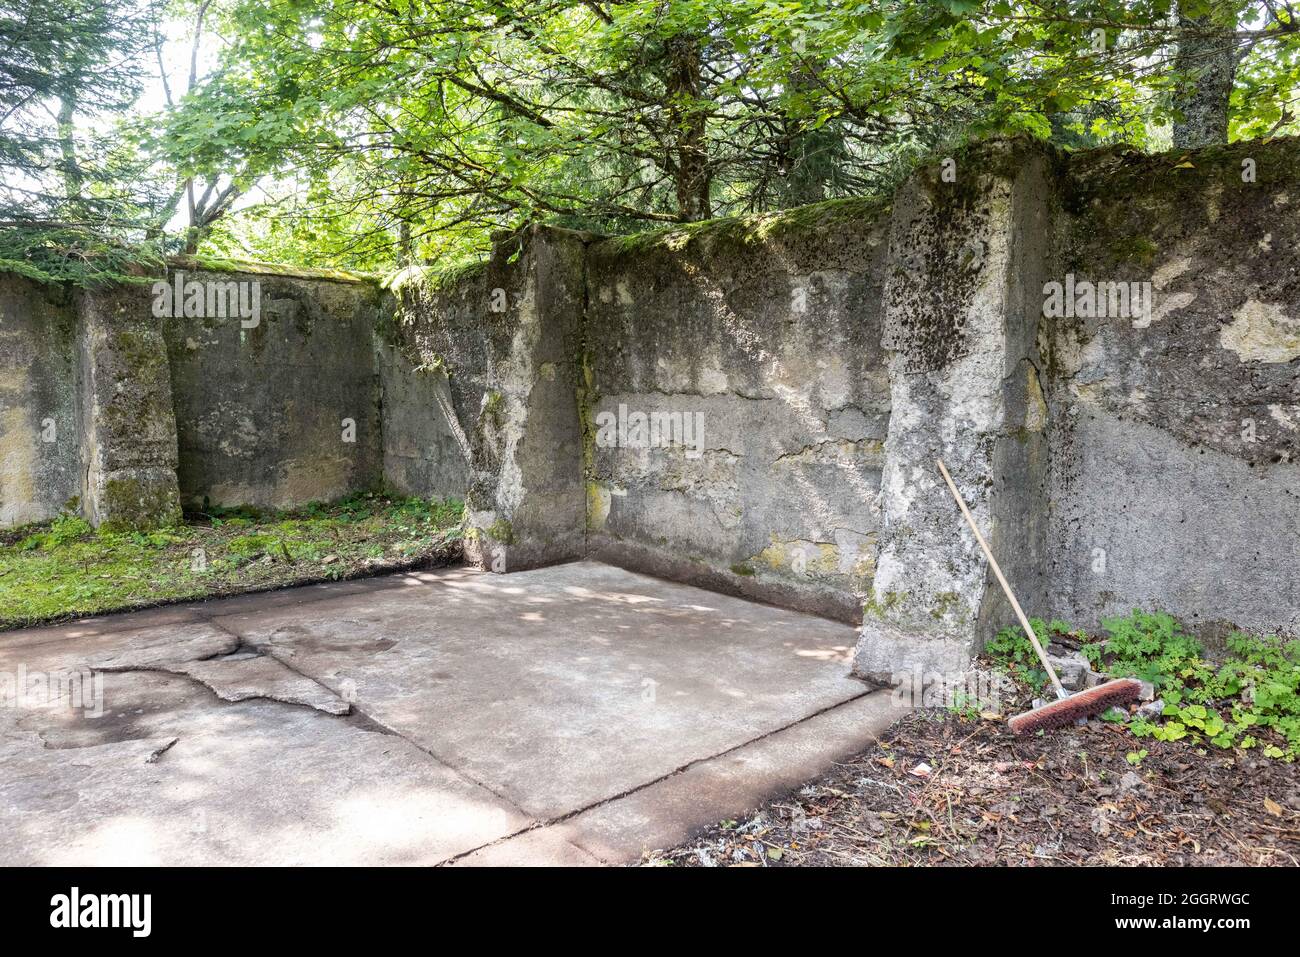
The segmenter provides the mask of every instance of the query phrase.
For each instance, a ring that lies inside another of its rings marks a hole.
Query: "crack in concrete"
[[[92,669],[107,674],[152,673],[187,678],[226,703],[263,700],[294,707],[306,707],[316,712],[334,717],[345,717],[351,713],[352,706],[326,685],[290,666],[284,661],[208,616],[200,615],[200,621],[229,639],[209,654],[173,662],[166,661],[113,664],[91,664]],[[250,673],[244,662],[271,661],[288,676],[311,685],[308,691],[295,693],[292,689],[276,691],[264,686],[266,682],[275,683],[276,676]],[[222,675],[222,663],[229,663],[228,674]],[[310,689],[318,689],[319,693],[313,695]]]
[[[306,701],[300,701],[285,697],[277,696],[269,692],[259,692],[236,697],[226,696],[221,690],[202,678],[183,670],[185,662],[178,666],[156,665],[133,665],[98,667],[94,670],[107,674],[157,674],[186,679],[211,694],[219,701],[225,704],[237,704],[249,701],[267,701],[292,707],[301,707],[326,716],[347,718],[351,711],[332,712],[325,710]]]
[[[437,866],[452,864],[480,850],[497,846],[522,835],[563,823],[587,812],[618,801],[680,775],[693,768],[721,758],[873,694],[884,693],[889,689],[870,689],[817,710],[789,723],[707,756],[693,759],[664,774],[615,794],[590,803],[557,816],[537,821],[529,826],[453,856],[442,862]],[[578,849],[604,863],[610,863],[586,848],[575,844]]]
[[[459,778],[485,791],[508,805],[518,813],[526,817],[533,817],[528,812],[507,796],[483,781],[456,767],[429,748],[416,741],[362,709],[354,702],[349,702],[350,712],[347,716],[349,722],[361,730],[397,737],[428,757]],[[273,646],[267,645],[260,648],[261,652],[281,664],[288,670],[329,690],[327,686],[311,675],[304,672],[276,654]],[[247,642],[246,638],[235,631],[215,621],[209,621],[213,626],[237,638],[242,643]]]

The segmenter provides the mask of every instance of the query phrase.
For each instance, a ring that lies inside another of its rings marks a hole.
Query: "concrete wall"
[[[889,351],[891,411],[880,497],[883,529],[881,548],[855,661],[856,673],[883,683],[901,671],[958,673],[987,637],[1015,618],[962,519],[936,463],[942,459],[1022,603],[1034,610],[1042,608],[1047,457],[1043,431],[1049,426],[1041,394],[1036,336],[1049,234],[1050,157],[1034,147],[1016,143],[990,143],[956,157],[948,178],[942,167],[920,170],[897,195],[889,242],[890,278],[885,293],[884,345]]]
[[[489,263],[434,287],[416,283],[403,292],[403,320],[396,325],[399,347],[413,364],[446,374],[450,414],[436,429],[451,434],[457,447],[468,450],[466,501],[469,528],[466,555],[497,571],[510,571],[581,557],[585,541],[585,503],[582,476],[582,431],[578,408],[578,365],[584,297],[584,236],[566,231],[532,228],[498,245]]]
[[[878,681],[909,668],[953,671],[1013,616],[937,472],[942,456],[1028,611],[1086,625],[1136,606],[1169,610],[1207,636],[1228,626],[1297,632],[1297,368],[1297,145],[1291,140],[1258,147],[1141,159],[1111,152],[1068,158],[1029,143],[982,143],[914,175],[886,209],[861,203],[826,204],[767,219],[713,223],[618,240],[533,229],[521,246],[505,246],[485,269],[409,298],[405,349],[419,362],[443,363],[460,430],[472,452],[471,486],[480,528],[508,538],[519,495],[544,470],[506,451],[544,444],[553,463],[571,456],[569,368],[574,368],[583,443],[580,479],[567,464],[544,473],[566,516],[577,481],[584,485],[586,535],[550,554],[576,553],[864,624],[854,669]],[[1152,281],[1157,295],[1152,321],[1057,317],[1044,308],[1048,285],[1069,273],[1099,281]],[[688,417],[703,430],[648,444],[628,433],[657,414]],[[553,318],[513,312],[551,284],[564,290]],[[524,400],[545,383],[559,383],[549,414]],[[511,311],[498,315],[483,305],[494,289],[506,289]],[[554,345],[542,362],[534,330],[550,321]],[[1255,154],[1258,179],[1246,184],[1240,174],[1247,153]],[[543,270],[539,250],[567,250]],[[571,315],[582,299],[575,351]]]
[[[175,407],[181,496],[186,506],[247,504],[272,508],[334,499],[380,485],[384,460],[380,420],[380,381],[374,341],[383,297],[371,284],[261,273],[186,271],[186,281],[255,283],[261,295],[256,326],[238,316],[168,318],[164,325]]]
[[[589,551],[593,556],[636,569],[856,621],[874,572],[879,521],[876,505],[889,410],[889,389],[880,337],[887,208],[855,200],[749,222],[722,223],[630,241],[611,238],[589,248],[585,356]],[[658,428],[641,436],[639,423]]]
[[[94,524],[146,527],[174,522],[182,505],[285,507],[329,500],[388,484],[402,494],[463,498],[467,473],[465,455],[447,425],[447,379],[421,371],[390,346],[396,301],[374,284],[323,273],[199,269],[191,260],[177,260],[159,282],[242,285],[257,314],[248,320],[233,311],[168,305],[156,310],[153,280],[75,292],[0,273],[0,528],[48,520],[72,503]]]
[[[41,285],[16,275],[0,274],[0,528],[52,519],[70,500],[81,495],[81,476],[77,384],[78,349],[75,315],[70,296],[60,289]]]
[[[82,511],[93,524],[119,528],[143,528],[173,524],[181,517],[177,476],[178,457],[176,423],[163,327],[166,320],[153,315],[147,287],[133,285],[78,292],[81,457],[84,470]]]
[[[909,669],[955,671],[1012,615],[934,465],[942,457],[1028,611],[1088,625],[1136,606],[1168,610],[1208,637],[1232,627],[1300,633],[1300,581],[1295,574],[1300,525],[1300,218],[1300,146],[1282,141],[1150,158],[1110,150],[1068,158],[1022,140],[979,144],[913,175],[887,207],[854,201],[615,239],[534,226],[500,241],[488,263],[438,281],[409,283],[395,300],[374,286],[309,275],[220,275],[262,281],[262,323],[249,331],[233,321],[148,319],[146,286],[68,300],[12,276],[0,283],[0,510],[5,524],[48,516],[80,489],[95,520],[165,520],[175,500],[284,505],[337,496],[385,481],[407,494],[466,498],[470,557],[499,572],[587,556],[864,624],[854,670],[875,681]],[[1151,284],[1155,305],[1139,315],[1050,309],[1048,289],[1073,282]],[[44,419],[69,423],[75,445],[34,444]],[[636,432],[657,420],[695,428],[657,437]],[[343,418],[354,421],[356,442],[342,441]]]
[[[463,499],[469,483],[469,447],[465,436],[456,428],[449,381],[444,368],[419,365],[388,335],[376,338],[380,382],[380,405],[383,448],[382,472],[386,486],[403,495]]]
[[[1233,626],[1300,633],[1300,287],[1300,164],[1294,139],[1198,152],[1187,161],[1172,156],[1144,157],[1112,151],[1076,157],[1063,178],[1059,276],[1071,271],[1078,279],[1151,282],[1155,305],[1149,317],[1043,320],[1051,354],[1052,455],[1050,608],[1085,624],[1138,607],[1167,609],[1206,635]]]

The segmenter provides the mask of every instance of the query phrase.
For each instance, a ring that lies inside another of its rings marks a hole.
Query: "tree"
[[[220,176],[210,176],[202,193],[197,193],[198,185],[194,174],[184,176],[155,216],[155,229],[160,232],[184,198],[186,221],[183,250],[187,253],[194,253],[202,239],[221,216],[228,211],[242,191],[233,178],[223,187],[219,186]],[[193,12],[188,65],[188,73],[183,94],[193,90],[199,81],[198,66],[199,51],[204,37],[205,18],[214,0],[199,0]],[[159,24],[154,24],[153,49],[167,108],[174,111],[177,105],[164,59],[164,40]]]
[[[123,242],[136,238],[142,221],[138,183],[114,137],[92,125],[128,108],[139,92],[141,39],[159,12],[153,0],[8,0],[0,15],[0,225],[0,266],[42,278],[91,278],[112,274],[137,252]]]
[[[342,265],[453,258],[481,249],[494,231],[537,220],[615,233],[886,189],[920,156],[984,134],[1024,133],[1071,147],[1126,140],[1139,147],[1165,146],[1171,127],[1178,142],[1224,141],[1229,135],[1276,133],[1294,127],[1298,26],[1291,6],[1271,0],[1081,0],[866,0],[849,6],[838,0],[214,0],[211,13],[232,37],[221,69],[178,102],[158,142],[175,166],[196,176],[269,177],[300,190],[226,221],[208,240],[229,248],[296,236]],[[256,216],[276,218],[282,225],[253,224]]]

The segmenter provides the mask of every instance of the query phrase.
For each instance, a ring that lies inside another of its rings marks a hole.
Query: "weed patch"
[[[1030,620],[1041,638],[1072,638],[1096,671],[1115,677],[1135,677],[1151,683],[1164,707],[1156,716],[1115,711],[1106,718],[1124,726],[1136,737],[1167,741],[1180,741],[1226,749],[1259,749],[1265,756],[1290,762],[1300,755],[1300,641],[1236,633],[1227,638],[1225,656],[1217,662],[1208,659],[1200,642],[1184,632],[1174,617],[1161,612],[1147,613],[1135,609],[1131,615],[1103,620],[1104,635],[1092,637],[1059,621]],[[1020,627],[1005,628],[987,645],[986,655],[1014,679],[1038,694],[1045,688],[1046,676]]]
[[[65,513],[47,525],[25,528],[0,540],[0,629],[151,605],[346,578],[449,561],[459,556],[463,507],[459,501],[429,501],[369,493],[333,503],[316,503],[290,511],[210,508],[188,515],[183,525],[147,532],[95,530],[79,516]]]

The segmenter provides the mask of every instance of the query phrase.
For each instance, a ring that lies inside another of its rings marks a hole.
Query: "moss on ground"
[[[149,532],[94,531],[82,518],[67,514],[49,524],[10,531],[0,537],[0,629],[159,604],[353,577],[451,560],[459,553],[463,507],[459,501],[434,502],[369,493],[328,505],[316,504],[290,511],[220,510],[187,516],[185,524]]]

